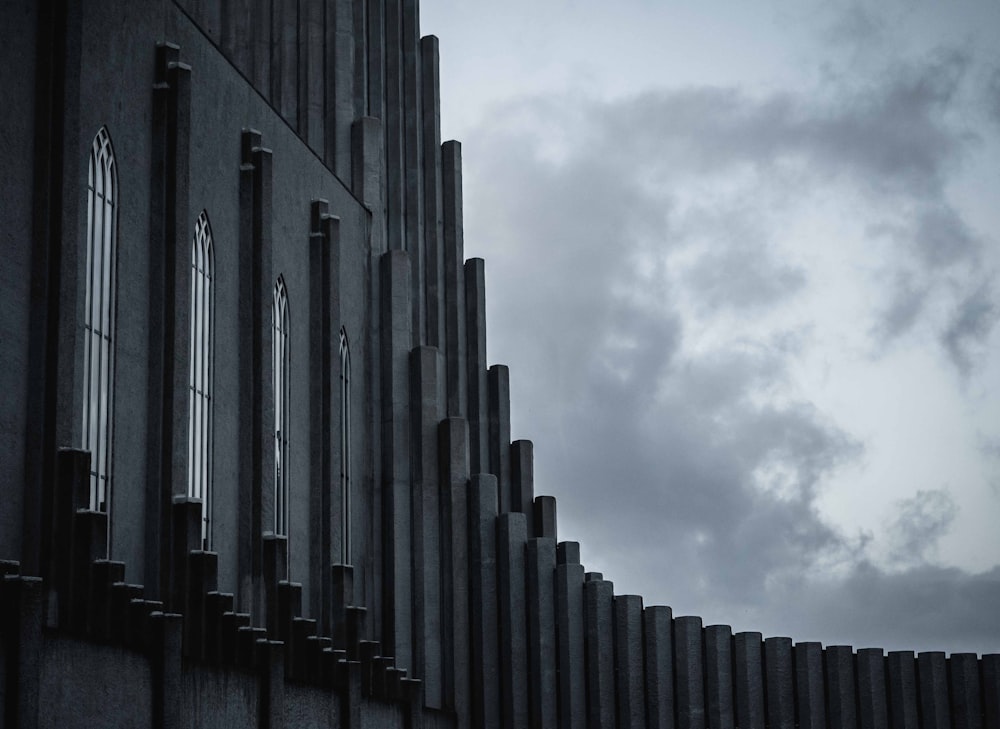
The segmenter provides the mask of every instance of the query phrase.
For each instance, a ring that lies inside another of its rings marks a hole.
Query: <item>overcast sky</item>
[[[805,640],[899,649],[1000,652],[1000,129],[1000,3],[990,0],[844,2],[607,0],[423,0],[421,32],[440,36],[444,137],[463,142],[466,255],[486,258],[489,360],[511,366],[513,436],[535,442],[536,492],[557,496],[560,538],[581,541],[584,565],[614,581],[617,594],[634,593],[713,623]]]

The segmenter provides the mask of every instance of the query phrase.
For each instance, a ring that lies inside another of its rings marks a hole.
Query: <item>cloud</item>
[[[975,275],[982,244],[944,193],[973,138],[948,115],[969,61],[961,53],[941,53],[921,65],[893,66],[874,82],[853,85],[833,81],[821,99],[792,93],[750,94],[737,88],[661,89],[610,102],[575,96],[523,98],[498,107],[465,142],[467,206],[466,229],[485,238],[491,292],[489,315],[491,353],[502,352],[511,365],[515,437],[531,437],[536,443],[536,492],[558,495],[562,538],[581,538],[585,562],[628,590],[717,621],[732,609],[768,628],[777,616],[808,640],[810,627],[825,619],[829,635],[843,641],[856,624],[834,608],[865,603],[868,589],[873,610],[917,609],[919,599],[936,615],[940,601],[934,586],[947,585],[954,600],[996,595],[996,573],[978,577],[934,566],[932,545],[955,517],[939,492],[922,492],[903,505],[892,527],[894,572],[870,561],[870,535],[838,531],[822,514],[820,500],[845,468],[859,464],[867,445],[821,410],[796,385],[795,361],[817,346],[808,296],[824,273],[784,230],[788,220],[835,197],[834,214],[855,217],[872,257],[858,286],[871,300],[856,328],[888,341],[904,333],[930,330],[960,368],[968,368],[996,316],[989,292],[955,295]],[[938,635],[925,619],[907,618],[885,633],[889,642]],[[985,610],[982,603],[958,609],[982,635]],[[891,628],[892,618],[879,612],[871,624]],[[944,335],[936,318],[951,311]]]

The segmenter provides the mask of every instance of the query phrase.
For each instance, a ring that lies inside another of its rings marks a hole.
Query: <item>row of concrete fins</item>
[[[172,614],[183,620],[183,654],[188,660],[233,666],[252,671],[266,670],[270,648],[284,648],[284,675],[291,680],[334,689],[346,689],[352,673],[359,673],[363,696],[412,704],[421,691],[421,682],[394,666],[394,658],[382,656],[378,641],[364,640],[367,609],[352,604],[352,566],[332,566],[334,593],[339,597],[332,618],[333,636],[318,635],[316,619],[301,617],[302,584],[287,580],[287,537],[266,534],[263,543],[263,611],[267,627],[260,626],[249,613],[236,611],[234,594],[218,591],[218,553],[201,549],[202,503],[197,499],[175,496],[172,508],[174,565],[167,601],[144,599],[144,586],[125,582],[125,563],[106,559],[108,514],[84,507],[89,495],[89,453],[64,449],[59,455],[65,488],[56,490],[72,496],[71,503],[55,504],[57,525],[53,537],[53,572],[46,623],[68,633],[144,652],[158,651],[159,617]],[[11,586],[20,576],[17,562],[0,562],[0,573]]]

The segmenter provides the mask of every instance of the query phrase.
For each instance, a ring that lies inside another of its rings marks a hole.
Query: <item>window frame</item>
[[[215,291],[214,240],[207,211],[203,210],[196,220],[191,252],[191,301],[188,442],[188,496],[202,500],[202,541],[204,550],[210,549],[212,541],[212,527],[214,444],[213,396],[214,382],[214,305]]]

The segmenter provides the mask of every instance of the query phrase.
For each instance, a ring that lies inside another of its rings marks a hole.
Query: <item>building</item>
[[[2,113],[2,392],[0,511],[0,705],[6,726],[519,727],[724,727],[957,729],[1000,726],[1000,656],[855,650],[733,632],[614,591],[612,583],[580,565],[578,544],[557,541],[555,501],[533,493],[531,442],[510,440],[508,369],[486,362],[484,263],[463,256],[460,145],[440,140],[437,39],[419,37],[417,0],[7,0],[0,6]]]

